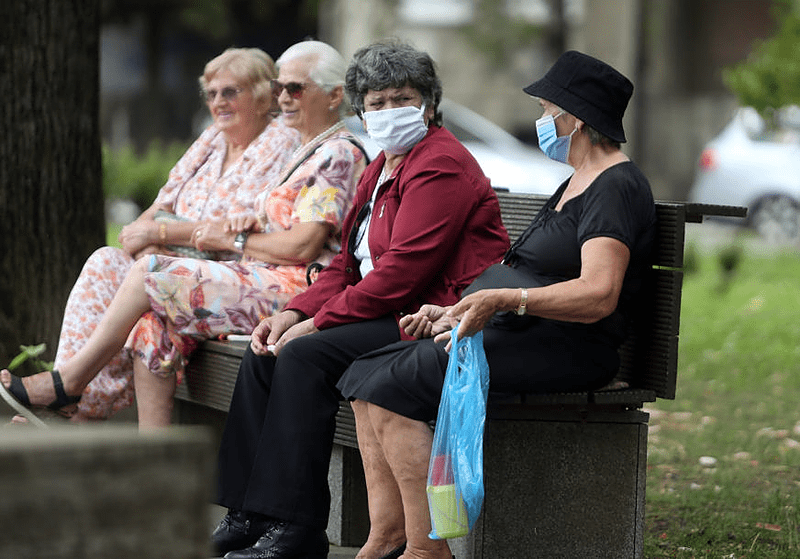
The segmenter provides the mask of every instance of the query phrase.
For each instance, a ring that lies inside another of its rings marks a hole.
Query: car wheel
[[[764,198],[754,205],[749,222],[759,234],[768,242],[778,244],[793,242],[794,243],[800,242],[800,204],[789,196],[781,195],[773,195]]]

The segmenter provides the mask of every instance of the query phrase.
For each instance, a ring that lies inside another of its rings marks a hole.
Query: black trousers
[[[399,340],[400,336],[395,318],[388,316],[381,319],[339,326],[295,339],[285,346],[278,357],[254,355],[248,347],[241,364],[219,452],[218,473],[218,503],[224,507],[258,513],[320,529],[327,527],[330,499],[327,477],[335,427],[335,416],[341,396],[335,385],[349,365],[359,356]]]

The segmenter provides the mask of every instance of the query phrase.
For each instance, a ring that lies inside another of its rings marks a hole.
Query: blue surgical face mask
[[[558,137],[554,120],[565,113],[562,110],[559,114],[554,117],[551,115],[545,115],[536,121],[537,134],[540,148],[549,158],[567,164],[572,136],[577,129],[577,127],[568,135]]]

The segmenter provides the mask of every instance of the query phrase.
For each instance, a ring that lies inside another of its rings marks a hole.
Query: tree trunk
[[[0,137],[0,364],[4,367],[23,345],[47,342],[46,360],[54,357],[66,298],[87,256],[104,241],[104,227],[98,111],[99,99],[99,0],[2,0],[0,10],[1,42],[0,47],[0,119],[5,131]]]

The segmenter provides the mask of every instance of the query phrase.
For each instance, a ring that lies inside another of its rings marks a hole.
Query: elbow
[[[283,257],[297,264],[307,264],[313,261],[319,257],[325,247],[329,234],[329,227],[327,224],[311,223],[304,229],[300,231],[290,231],[287,245]]]
[[[291,248],[285,256],[286,259],[294,262],[299,265],[303,264],[307,264],[317,259],[322,251],[323,246],[317,243],[304,243]]]
[[[587,306],[587,312],[579,318],[579,322],[590,324],[595,323],[611,315],[617,309],[619,292],[608,290],[610,291],[599,294],[592,304]]]

